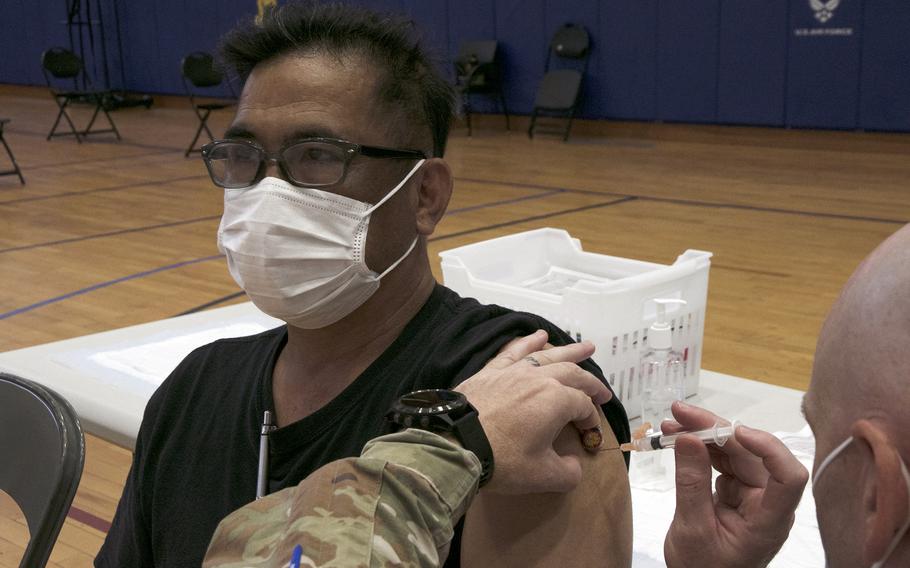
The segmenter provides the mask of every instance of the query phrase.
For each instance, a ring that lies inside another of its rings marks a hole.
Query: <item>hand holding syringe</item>
[[[742,564],[743,559],[770,559],[783,543],[793,522],[795,511],[809,476],[807,471],[778,438],[768,433],[729,422],[709,411],[678,401],[672,404],[673,421],[665,421],[660,428],[675,445],[675,473],[677,484],[675,513],[664,543],[667,565],[729,566]],[[719,427],[732,429],[735,433],[720,430],[718,440],[724,439],[724,445],[713,444],[713,431]],[[707,443],[697,434],[706,431]],[[678,436],[684,432],[692,433],[696,436]]]
[[[706,444],[713,444],[721,447],[734,435],[735,429],[739,426],[738,422],[729,423],[724,421],[715,423],[713,427],[702,430],[678,433],[667,435],[657,433],[647,437],[642,432],[651,426],[647,422],[633,438],[631,442],[622,444],[619,449],[624,452],[639,451],[650,451],[675,448],[677,437],[684,435],[694,436]]]

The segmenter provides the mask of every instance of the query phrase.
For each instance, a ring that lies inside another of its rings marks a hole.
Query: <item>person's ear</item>
[[[424,163],[422,167],[421,183],[418,189],[418,196],[416,222],[417,231],[419,235],[428,236],[432,234],[446,211],[453,189],[453,178],[451,170],[446,162],[440,158],[429,158]]]
[[[859,489],[862,497],[862,509],[864,520],[864,555],[866,563],[871,564],[883,557],[896,532],[902,527],[908,516],[908,490],[901,466],[901,457],[894,442],[885,429],[869,420],[862,419],[853,423],[852,434],[857,443],[867,448],[871,454],[871,463],[864,464],[862,471],[863,475]]]

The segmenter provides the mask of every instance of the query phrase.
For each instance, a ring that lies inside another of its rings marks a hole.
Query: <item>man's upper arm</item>
[[[507,566],[556,566],[560,568],[598,566],[629,566],[631,562],[632,538],[631,498],[627,470],[627,462],[622,452],[614,450],[592,454],[583,450],[577,430],[571,424],[558,436],[555,447],[560,454],[577,454],[583,467],[582,483],[570,493],[510,496],[488,495],[481,489],[465,517],[460,560],[466,567]],[[565,345],[572,339],[543,318],[530,314],[510,313],[480,335],[487,343],[481,343],[469,365],[460,371],[456,384],[476,372],[510,340],[543,329],[547,330],[553,345]],[[605,448],[616,447],[630,438],[627,414],[614,393],[614,398],[601,408],[608,416],[601,418]],[[579,363],[583,368],[606,382],[599,367],[590,359]]]
[[[632,545],[632,518],[631,497],[625,459],[617,449],[592,454],[582,449],[577,430],[570,424],[558,437],[555,446],[560,454],[572,453],[581,459],[583,471],[582,482],[575,490],[564,494],[553,493],[515,496],[490,495],[480,491],[466,516],[461,552],[462,567],[506,566],[554,566],[562,568],[598,566],[611,567],[627,567],[631,565]],[[602,417],[604,433],[604,448],[617,448],[615,436]]]

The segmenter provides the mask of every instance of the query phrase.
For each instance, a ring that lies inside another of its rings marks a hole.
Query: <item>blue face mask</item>
[[[851,436],[839,445],[823,460],[814,473],[812,481],[813,487],[817,486],[818,481],[824,471],[837,456],[855,439]],[[872,564],[872,568],[881,568],[896,548],[910,527],[910,513],[908,513],[908,517],[901,529],[897,532],[888,547],[883,557],[878,561]],[[905,462],[901,458],[901,467],[902,471],[908,491],[908,500],[910,500],[910,474]]]

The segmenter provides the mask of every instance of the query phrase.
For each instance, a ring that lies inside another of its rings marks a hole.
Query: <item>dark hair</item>
[[[413,22],[402,17],[376,13],[360,7],[337,3],[323,4],[307,0],[306,2],[290,2],[268,9],[259,23],[254,19],[242,22],[222,39],[221,50],[224,61],[245,79],[256,65],[281,55],[297,51],[323,51],[338,56],[359,55],[377,64],[378,69],[385,72],[380,77],[379,96],[385,103],[395,105],[412,118],[414,108],[419,110],[416,123],[411,125],[412,134],[426,127],[432,135],[434,156],[442,156],[454,110],[454,90],[436,71],[428,56],[415,39]]]

